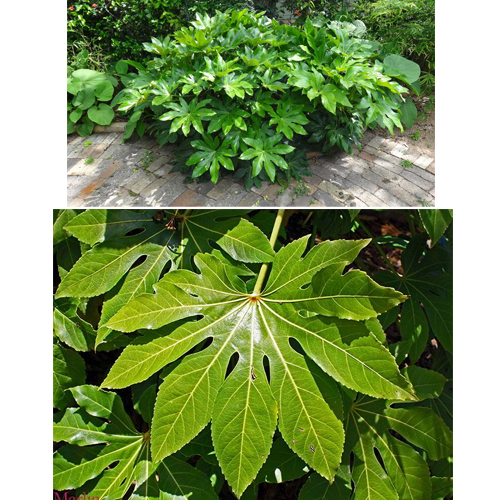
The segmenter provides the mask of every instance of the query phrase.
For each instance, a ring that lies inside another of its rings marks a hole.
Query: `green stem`
[[[372,240],[376,249],[377,249],[379,253],[383,259],[390,268],[393,273],[397,276],[399,276],[399,274],[394,267],[392,263],[380,246],[378,242],[376,242],[373,235],[369,229],[365,226],[365,224],[358,219],[358,223],[359,225],[364,231]]]
[[[279,209],[275,221],[271,235],[270,240],[271,247],[274,248],[275,243],[277,239],[283,218],[286,209]],[[252,295],[259,295],[261,291],[263,283],[267,273],[269,267],[269,263],[263,263],[260,269],[260,271],[252,293]]]

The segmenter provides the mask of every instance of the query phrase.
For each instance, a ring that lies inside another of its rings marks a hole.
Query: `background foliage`
[[[369,488],[386,498],[431,500],[448,498],[452,493],[451,433],[452,423],[452,213],[448,210],[347,210],[287,211],[275,243],[276,258],[269,244],[276,211],[190,211],[184,219],[181,213],[158,211],[56,210],[54,216],[54,391],[55,487],[60,491],[92,492],[102,498],[165,498],[165,494],[193,498],[234,498],[225,479],[229,476],[232,489],[237,491],[230,467],[218,450],[215,456],[210,434],[218,433],[213,423],[177,452],[152,461],[150,447],[154,405],[162,378],[173,381],[180,365],[177,361],[158,372],[150,368],[145,380],[122,389],[103,390],[110,380],[125,352],[142,351],[196,325],[191,321],[122,333],[115,326],[138,307],[142,293],[164,294],[179,277],[191,280],[188,270],[200,268],[206,280],[209,266],[222,266],[226,270],[213,276],[227,276],[233,287],[243,276],[251,291],[262,263],[275,259],[272,269],[283,269],[294,278],[301,274],[279,264],[280,256],[308,241],[311,256],[295,262],[298,267],[314,262],[325,248],[335,248],[329,240],[345,239],[340,245],[364,247],[346,270],[349,277],[363,270],[380,282],[412,295],[374,320],[346,322],[342,340],[352,348],[360,343],[374,342],[380,352],[389,348],[414,395],[412,402],[385,401],[361,394],[378,389],[359,388],[361,392],[346,388],[308,363],[309,373],[331,410],[323,410],[323,420],[332,410],[345,428],[344,452],[332,486],[323,478],[322,457],[308,451],[301,459],[289,447],[285,422],[275,435],[269,454],[242,498],[367,499]],[[312,291],[324,275],[329,278],[323,286],[332,286],[332,267],[326,274],[312,271]],[[280,273],[271,271],[266,289],[280,288]],[[317,310],[325,321],[337,321],[323,317],[336,309],[334,304]],[[266,381],[256,365],[251,371],[260,385]],[[195,294],[177,298],[196,304],[202,289]],[[349,302],[352,313],[365,315],[363,308]],[[180,367],[200,357],[183,356]],[[303,324],[310,328],[320,319],[311,317]],[[364,323],[370,332],[355,333]],[[197,278],[188,286],[205,286]],[[178,397],[187,389],[181,384]],[[270,401],[262,410],[273,408]],[[355,384],[363,384],[358,375]],[[374,301],[370,307],[383,305]]]

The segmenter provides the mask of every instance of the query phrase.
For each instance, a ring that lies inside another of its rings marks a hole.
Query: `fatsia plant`
[[[302,238],[281,249],[275,256],[266,286],[262,288],[269,264],[263,264],[253,290],[249,292],[237,269],[228,266],[212,255],[196,254],[194,261],[200,273],[180,270],[170,272],[156,285],[154,294],[143,294],[132,300],[103,325],[113,330],[129,332],[145,329],[154,331],[128,346],[112,368],[103,384],[106,388],[123,388],[142,381],[210,338],[212,342],[209,347],[184,358],[169,374],[159,390],[152,427],[152,450],[154,461],[173,454],[193,438],[212,420],[212,434],[218,460],[229,483],[236,494],[241,494],[252,481],[269,453],[278,415],[281,434],[290,447],[314,469],[331,481],[340,462],[344,438],[342,423],[328,406],[303,355],[290,345],[290,338],[297,339],[305,353],[327,373],[349,388],[376,397],[398,400],[415,399],[411,384],[401,375],[391,354],[370,331],[364,321],[372,319],[403,301],[406,297],[392,289],[380,287],[361,271],[341,272],[369,241],[363,240],[326,242],[316,247],[303,258],[308,238]],[[184,318],[193,319],[165,335],[157,334],[158,329]],[[224,378],[231,356],[238,352],[238,362],[229,376]],[[271,384],[267,379],[264,368],[264,356],[269,359]],[[271,240],[274,244],[281,215],[279,214]]]
[[[149,133],[156,135],[160,144],[179,142],[184,137],[178,156],[179,165],[196,179],[209,171],[212,182],[217,182],[222,171],[252,170],[246,179],[247,188],[264,180],[274,181],[287,177],[295,148],[306,150],[308,142],[317,142],[326,151],[336,146],[350,152],[353,147],[359,147],[365,128],[380,125],[393,133],[394,127],[412,126],[417,111],[409,96],[410,89],[418,92],[419,66],[393,53],[383,57],[380,43],[363,39],[361,32],[348,23],[328,22],[325,18],[307,19],[301,27],[282,24],[265,16],[244,10],[218,13],[214,16],[196,14],[196,20],[172,35],[143,45],[154,58],[144,64],[127,61],[137,72],[121,77],[125,87],[113,100],[121,111],[133,113],[127,126],[126,139],[136,130],[143,134],[147,122]]]
[[[89,492],[102,498],[168,498],[168,494],[189,498],[217,498],[226,480],[235,496],[248,500],[259,498],[259,483],[293,481],[310,474],[300,493],[300,500],[322,498],[361,500],[376,498],[427,500],[445,497],[451,490],[451,355],[442,346],[427,342],[427,355],[417,359],[406,355],[401,346],[406,340],[387,340],[383,325],[391,323],[386,319],[415,297],[376,282],[356,267],[374,244],[354,233],[362,232],[364,215],[358,211],[321,211],[308,213],[306,221],[314,221],[316,238],[299,235],[290,239],[281,227],[291,212],[219,210],[168,211],[146,210],[68,210],[55,213],[54,239],[58,272],[56,302],[71,301],[73,322],[83,330],[87,323],[89,344],[74,347],[63,334],[56,317],[54,342],[55,470],[55,488]],[[448,275],[452,264],[441,265],[443,238],[431,249],[421,220],[402,257],[405,274],[409,261],[424,267],[424,272]],[[77,243],[79,252],[70,266],[61,250]],[[120,349],[115,356],[93,351]],[[288,221],[287,231],[302,226]],[[443,240],[451,239],[449,227]],[[159,258],[162,249],[169,258]]]

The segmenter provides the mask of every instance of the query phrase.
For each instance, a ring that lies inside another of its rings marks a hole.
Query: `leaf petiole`
[[[273,228],[270,239],[271,248],[274,248],[275,243],[277,239],[283,218],[286,209],[279,209]],[[261,289],[269,267],[269,263],[263,263],[260,269],[259,274],[252,293],[253,296],[260,295]]]

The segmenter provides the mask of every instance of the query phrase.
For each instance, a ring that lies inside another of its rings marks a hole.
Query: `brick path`
[[[174,146],[159,147],[155,140],[147,137],[132,139],[122,144],[123,133],[96,133],[85,139],[75,135],[68,136],[67,188],[68,207],[81,207],[216,206],[226,207],[235,206],[248,207],[252,206],[357,207],[434,206],[434,159],[420,152],[416,142],[405,139],[387,139],[369,132],[365,134],[363,151],[352,156],[340,152],[312,160],[310,168],[312,176],[305,176],[303,185],[295,181],[286,189],[264,182],[260,190],[255,187],[248,193],[241,182],[225,175],[215,186],[211,183],[185,183],[186,176],[177,172],[171,172]]]

